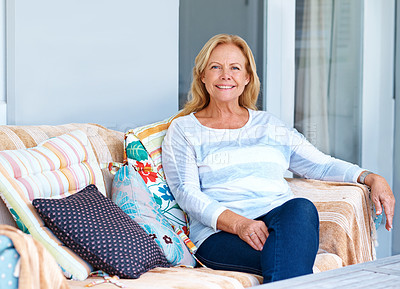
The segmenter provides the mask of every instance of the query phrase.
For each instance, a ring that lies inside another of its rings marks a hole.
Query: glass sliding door
[[[301,132],[317,147],[324,152],[341,159],[354,163],[361,164],[361,123],[362,75],[362,0],[296,0],[295,75],[295,127]]]
[[[182,108],[187,99],[192,79],[192,69],[194,65],[194,59],[207,40],[218,33],[236,34],[242,37],[249,45],[253,52],[256,61],[258,76],[263,80],[264,46],[263,42],[264,38],[264,0],[185,0],[180,2],[179,21],[179,107]],[[263,108],[262,93],[259,97],[258,107]]]
[[[395,62],[395,89],[394,93],[395,101],[395,113],[394,154],[394,166],[393,191],[397,200],[400,200],[400,3],[396,1],[396,25]],[[400,254],[400,231],[398,223],[394,226],[393,235],[393,242],[392,255]],[[395,209],[395,216],[400,216],[400,207],[398,204]]]
[[[2,23],[0,26],[0,66],[2,71],[0,74],[0,125],[7,125],[7,92],[6,94],[7,88],[6,83],[7,79],[6,60],[6,51],[7,53],[6,46],[7,45],[6,38],[6,28],[4,24],[6,23],[6,6],[4,1],[1,1],[0,10],[0,23]]]

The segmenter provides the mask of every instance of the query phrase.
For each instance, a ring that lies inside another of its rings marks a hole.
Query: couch
[[[319,272],[368,261],[375,259],[375,227],[373,219],[373,210],[367,187],[358,184],[327,182],[294,178],[287,179],[296,197],[304,197],[310,199],[317,207],[320,219],[320,246],[314,267],[315,275]],[[104,184],[108,197],[111,197],[111,188],[114,176],[106,164],[113,163],[121,163],[125,161],[124,148],[125,133],[105,128],[96,124],[66,124],[53,126],[46,125],[34,126],[0,126],[0,151],[22,149],[33,147],[46,140],[76,130],[82,131],[87,135],[104,179]],[[175,266],[168,268],[155,268],[145,273],[139,279],[124,279],[118,280],[128,288],[243,288],[255,286],[262,283],[262,277],[254,275],[236,272],[212,270],[208,268],[191,268]],[[0,223],[18,227],[4,203],[0,201]],[[67,283],[70,288],[82,288],[92,282],[104,279],[96,276],[83,280],[68,280]],[[156,127],[158,132],[165,130],[172,119],[170,119],[155,125],[150,125],[150,131]],[[94,286],[96,288],[119,288],[114,285],[105,283]],[[144,142],[148,136],[142,136],[138,135],[139,140]],[[27,252],[19,253],[22,254],[30,254]]]

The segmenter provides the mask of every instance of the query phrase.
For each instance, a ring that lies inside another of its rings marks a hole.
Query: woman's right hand
[[[263,221],[258,221],[250,219],[245,218],[236,223],[236,233],[241,239],[247,243],[253,248],[260,251],[262,250],[267,238],[269,234],[267,227]]]
[[[268,229],[264,222],[250,219],[244,217],[233,212],[229,210],[225,210],[218,218],[217,223],[217,228],[224,231],[234,234],[238,235],[241,239],[247,243],[253,248],[257,250],[261,251],[269,234]]]

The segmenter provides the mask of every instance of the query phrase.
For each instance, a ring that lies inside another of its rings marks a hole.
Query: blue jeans
[[[257,219],[264,221],[269,231],[269,235],[261,252],[254,249],[236,235],[221,231],[210,236],[201,244],[196,253],[196,257],[208,267],[215,269],[238,271],[262,275],[265,283],[276,281],[312,273],[313,266],[318,249],[319,243],[319,219],[317,211],[313,203],[306,199],[302,198],[294,198]]]

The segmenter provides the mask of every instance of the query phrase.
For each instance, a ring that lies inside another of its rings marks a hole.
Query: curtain
[[[304,134],[307,139],[322,151],[326,153],[330,153],[330,145],[328,123],[328,113],[330,82],[330,76],[333,74],[330,62],[332,50],[333,21],[332,12],[334,7],[333,0],[298,0],[296,8],[296,57],[295,122],[295,127]]]

